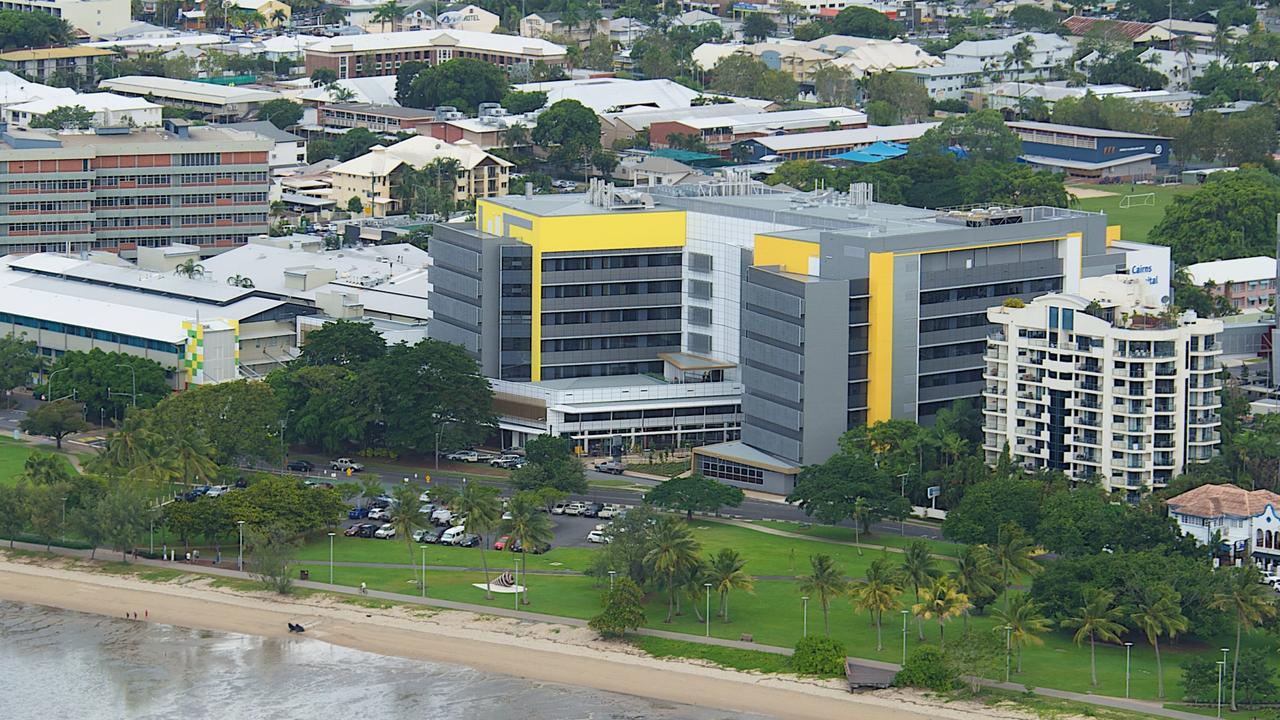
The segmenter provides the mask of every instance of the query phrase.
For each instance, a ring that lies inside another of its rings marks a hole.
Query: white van
[[[466,535],[466,531],[465,526],[459,525],[450,528],[443,533],[437,544],[450,545],[454,545]]]
[[[437,526],[448,525],[452,520],[453,514],[449,508],[445,507],[446,508],[438,508],[431,513],[431,522]]]

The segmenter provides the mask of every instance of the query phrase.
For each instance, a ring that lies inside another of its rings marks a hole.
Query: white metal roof
[[[565,55],[566,48],[543,39],[449,29],[378,33],[330,38],[306,48],[310,51],[331,53],[368,52],[435,46],[453,46],[477,50],[557,58]]]
[[[72,106],[80,106],[91,112],[110,111],[122,111],[159,110],[161,106],[136,96],[127,96],[109,92],[79,93],[69,97],[43,98],[13,105],[8,108],[13,111],[29,113],[33,115],[43,115],[59,107]]]
[[[885,126],[870,126],[865,128],[752,138],[752,140],[776,152],[800,150],[810,148],[837,147],[851,145],[869,144],[880,141],[908,141],[920,137],[928,130],[942,124],[938,122],[908,124]]]
[[[215,104],[226,104],[252,102],[264,102],[280,98],[280,93],[252,88],[229,86],[168,78],[147,76],[125,76],[101,81],[99,87],[109,90],[145,96],[150,95],[158,98],[184,100]]]
[[[685,125],[700,129],[722,127],[731,127],[737,133],[774,129],[784,130],[818,126],[823,126],[832,121],[843,123],[858,124],[866,122],[866,114],[860,111],[842,107],[824,107],[766,113],[754,113],[693,118],[680,121]]]
[[[670,109],[690,107],[693,100],[704,94],[667,79],[635,80],[616,78],[592,78],[583,80],[571,80],[525,83],[514,86],[516,90],[529,92],[538,91],[547,93],[547,106],[564,99],[576,100],[596,112],[621,111],[630,108]]]
[[[1203,285],[1208,282],[1218,284],[1253,281],[1267,279],[1274,279],[1278,276],[1276,259],[1270,257],[1256,256],[1252,257],[1206,262],[1189,265],[1185,268],[1193,283],[1197,285]]]

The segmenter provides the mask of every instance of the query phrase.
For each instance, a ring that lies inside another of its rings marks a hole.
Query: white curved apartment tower
[[[987,317],[996,327],[987,340],[984,403],[986,460],[994,465],[1007,447],[1014,462],[1029,469],[1045,468],[1064,471],[1073,481],[1096,482],[1133,500],[1167,483],[1188,464],[1210,460],[1220,443],[1218,357],[1222,322],[1142,306],[1142,279],[1125,275],[1085,279],[1080,294],[1049,294],[1020,307],[989,308]]]

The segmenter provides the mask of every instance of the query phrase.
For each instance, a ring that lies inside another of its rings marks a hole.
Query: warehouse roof
[[[1193,284],[1200,286],[1210,282],[1217,284],[1273,279],[1277,276],[1277,264],[1274,258],[1263,256],[1252,257],[1206,262],[1189,265],[1185,268]]]
[[[124,76],[100,81],[99,87],[108,90],[143,96],[149,95],[162,99],[184,100],[214,104],[228,104],[252,102],[264,102],[281,98],[279,93],[255,88],[228,86],[169,78],[146,76]]]
[[[837,147],[872,143],[881,141],[896,142],[908,141],[919,137],[930,129],[939,126],[938,122],[919,123],[887,126],[871,126],[863,128],[754,138],[750,142],[756,142],[775,152],[793,151],[810,148]]]

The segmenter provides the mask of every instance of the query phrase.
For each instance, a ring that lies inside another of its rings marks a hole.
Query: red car
[[[493,550],[499,550],[499,551],[507,549],[509,542],[509,536],[502,536],[496,540],[493,546]]]
[[[355,536],[358,532],[362,524],[358,523],[351,526],[344,531],[344,536]]]

